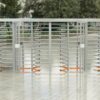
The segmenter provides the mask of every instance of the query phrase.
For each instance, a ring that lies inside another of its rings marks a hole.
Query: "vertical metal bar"
[[[85,23],[82,23],[83,30],[81,38],[82,40],[82,44],[84,44],[84,47],[85,45],[85,40],[84,42],[85,38]],[[85,70],[84,67],[85,61],[84,56],[85,58],[85,47],[84,48],[81,49],[82,53],[82,64],[83,70]]]
[[[22,42],[22,65],[23,69],[25,66],[24,63],[25,65],[24,61],[25,60],[24,56],[25,58],[24,53],[24,44]]]
[[[87,56],[88,58],[87,53],[87,44],[88,46],[87,42],[88,44],[87,40],[88,28],[88,23],[86,21],[85,25],[85,29],[84,38],[85,49],[84,47],[84,71],[88,70],[87,69]]]
[[[69,55],[69,23],[67,23],[67,66],[69,70],[69,60],[70,62]]]
[[[31,70],[33,66],[33,23],[31,21]]]
[[[2,45],[1,45],[2,42],[0,42],[0,71],[2,71],[1,68],[2,67],[2,53],[1,53],[2,52]],[[0,31],[2,31],[1,29]],[[1,23],[0,24],[1,25]],[[0,27],[1,27],[1,26]],[[1,32],[0,33],[1,33]],[[0,39],[1,40],[1,39]]]
[[[81,38],[82,28],[81,30],[82,26],[81,21],[80,23],[80,28],[79,41],[79,50],[80,54],[79,52],[80,61],[79,66],[80,64],[80,68],[82,68],[81,63],[81,50],[80,46],[81,42]],[[81,73],[81,70],[80,71]]]
[[[24,55],[24,45],[23,40],[21,44],[22,50],[22,66],[20,66],[24,68],[24,58],[25,60]],[[23,21],[22,30],[22,34],[24,33],[24,23]],[[23,39],[23,35],[21,35],[19,36],[22,36]],[[20,37],[20,38],[21,38],[22,37]]]
[[[79,67],[79,23],[77,21],[77,35],[76,33],[77,37],[76,35],[77,39],[77,48],[76,53],[77,51],[76,58],[76,66]],[[78,71],[78,70],[77,69],[77,71]]]
[[[99,24],[98,27],[98,57],[99,61],[98,65],[100,66],[100,28],[99,30],[100,26],[100,23],[97,24]]]
[[[52,37],[52,25],[50,21],[49,23],[49,74],[51,77],[52,65],[52,61],[51,54],[52,56],[51,51],[52,39],[51,35]]]
[[[13,32],[12,36],[13,34],[12,39],[12,43],[13,55],[13,72],[17,71],[16,70],[16,52],[15,47],[16,35],[16,23],[14,22],[12,22],[12,32],[13,30],[12,34]]]
[[[84,56],[83,49],[81,46],[84,42],[83,43],[84,34],[83,36],[84,32],[84,26],[82,21],[81,23],[81,30],[80,43],[80,49],[81,53],[80,51],[81,61],[81,70],[80,70],[81,72],[83,68],[84,70],[84,66],[83,63],[84,65],[83,56]]]
[[[87,56],[88,58],[87,53],[88,55],[87,51],[88,43],[87,39],[88,31],[88,22],[84,23],[84,47],[85,45],[84,50],[84,70],[82,70],[86,72],[84,73],[82,73],[82,87],[84,98],[82,99],[87,100],[86,96],[87,98],[87,72],[86,74],[87,68]]]
[[[20,46],[17,50],[17,71],[19,66],[20,66],[20,62],[21,58],[20,60],[21,55],[20,54]],[[21,29],[20,25],[21,26],[21,21],[19,26],[19,23],[18,26],[17,39],[17,44],[21,45],[20,44],[20,34],[21,30],[20,32]]]
[[[80,46],[82,42],[82,33],[83,29],[82,31],[83,25],[82,27],[82,22],[80,22],[80,28],[79,41],[79,49],[80,53],[79,51],[80,55],[79,53],[80,61],[80,68],[79,81],[79,86],[80,90],[82,87],[81,83],[82,85],[82,83],[81,79],[82,81],[81,69],[82,71],[82,51]],[[81,94],[79,97],[80,99]]]

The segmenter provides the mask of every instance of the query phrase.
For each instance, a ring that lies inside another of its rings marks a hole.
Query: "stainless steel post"
[[[51,22],[49,22],[49,74],[51,77],[52,65],[52,61],[51,54],[52,56],[51,51],[52,39],[51,35],[52,37],[52,28],[51,30],[52,26]]]
[[[12,36],[13,34],[12,39],[12,43],[13,55],[13,72],[17,71],[16,70],[16,51],[15,47],[16,39],[16,30],[17,32],[16,27],[16,22],[12,22],[12,29],[13,33]]]

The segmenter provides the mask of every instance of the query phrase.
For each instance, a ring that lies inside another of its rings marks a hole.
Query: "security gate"
[[[41,72],[45,73],[52,72],[56,73],[57,72],[64,72],[62,73],[71,72],[81,72],[91,67],[98,67],[99,69],[99,61],[96,63],[92,61],[97,61],[99,56],[100,55],[95,56],[93,55],[99,54],[99,26],[99,22],[95,22],[98,20],[94,20],[78,19],[0,19],[0,61],[1,67],[5,66],[6,67],[10,67],[14,69],[14,71],[20,71],[25,73],[29,72],[38,73],[36,72]],[[93,46],[92,43],[97,43]],[[8,60],[6,55],[9,55]],[[9,53],[7,51],[8,49]],[[3,45],[6,44],[5,46]]]
[[[13,51],[12,47],[13,43],[13,29],[11,25],[13,23],[11,22],[7,21],[9,22],[0,21],[0,67],[1,71],[3,67],[3,69],[7,68],[11,68],[13,64]]]

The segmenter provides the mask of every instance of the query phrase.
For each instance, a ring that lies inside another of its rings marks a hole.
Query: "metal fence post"
[[[52,39],[51,34],[52,36],[51,32],[52,34],[51,30],[52,31],[51,27],[52,29],[52,25],[50,21],[49,23],[49,75],[51,75],[52,67],[51,69],[52,63],[52,61],[51,54],[52,56],[51,51]]]
[[[12,30],[13,32],[12,33],[13,37],[12,35],[13,39],[12,37],[12,43],[13,55],[13,70],[15,73],[16,69],[16,51],[15,47],[16,37],[15,39],[16,35],[16,23],[14,22],[12,22]]]
[[[84,50],[84,71],[88,70],[87,69],[87,56],[88,58],[87,53],[87,42],[88,44],[87,40],[88,28],[88,22],[85,23],[85,27],[84,40],[85,47]]]

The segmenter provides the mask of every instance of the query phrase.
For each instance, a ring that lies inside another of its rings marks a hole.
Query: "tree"
[[[28,16],[26,15],[30,16],[29,15],[30,10],[33,10],[32,14],[31,12],[32,16],[33,17],[37,17],[35,18],[43,17],[42,13],[43,15],[43,9],[42,9],[44,5],[44,2],[39,0],[28,0],[30,1],[26,1],[24,9],[23,16]]]
[[[44,11],[43,10],[44,14],[43,13],[44,17],[57,18],[69,18],[78,17],[79,11],[79,4],[78,0],[45,0]]]
[[[100,16],[100,0],[40,0],[42,1],[38,0],[28,0],[28,2],[26,2],[26,5],[24,11],[24,15],[28,13],[31,8],[34,12],[32,13],[32,17],[39,18],[44,18],[42,17],[47,18],[95,18]]]
[[[5,18],[14,18],[18,17],[18,12],[21,8],[20,4],[18,4],[18,0],[1,0],[1,2],[5,4],[5,7],[1,7],[0,12],[1,17],[3,18],[7,17]]]
[[[41,8],[40,6],[41,11],[39,13],[41,12],[41,15],[45,18],[72,18],[80,16],[79,15],[79,0],[44,0],[41,2],[42,4]]]
[[[29,11],[31,8],[34,12],[32,14],[33,17],[38,18],[44,18],[42,17],[47,18],[72,18],[77,17],[75,18],[79,17],[79,7],[80,9],[79,5],[80,7],[79,2],[79,0],[40,0],[42,1],[38,0],[28,0],[30,1],[26,2],[26,5],[24,11],[24,16],[26,13],[26,16]]]
[[[80,17],[85,18],[94,18],[98,17],[98,11],[96,5],[96,1],[94,0],[80,0]]]
[[[97,12],[97,17],[100,18],[100,0],[96,0],[96,7],[98,14]]]

